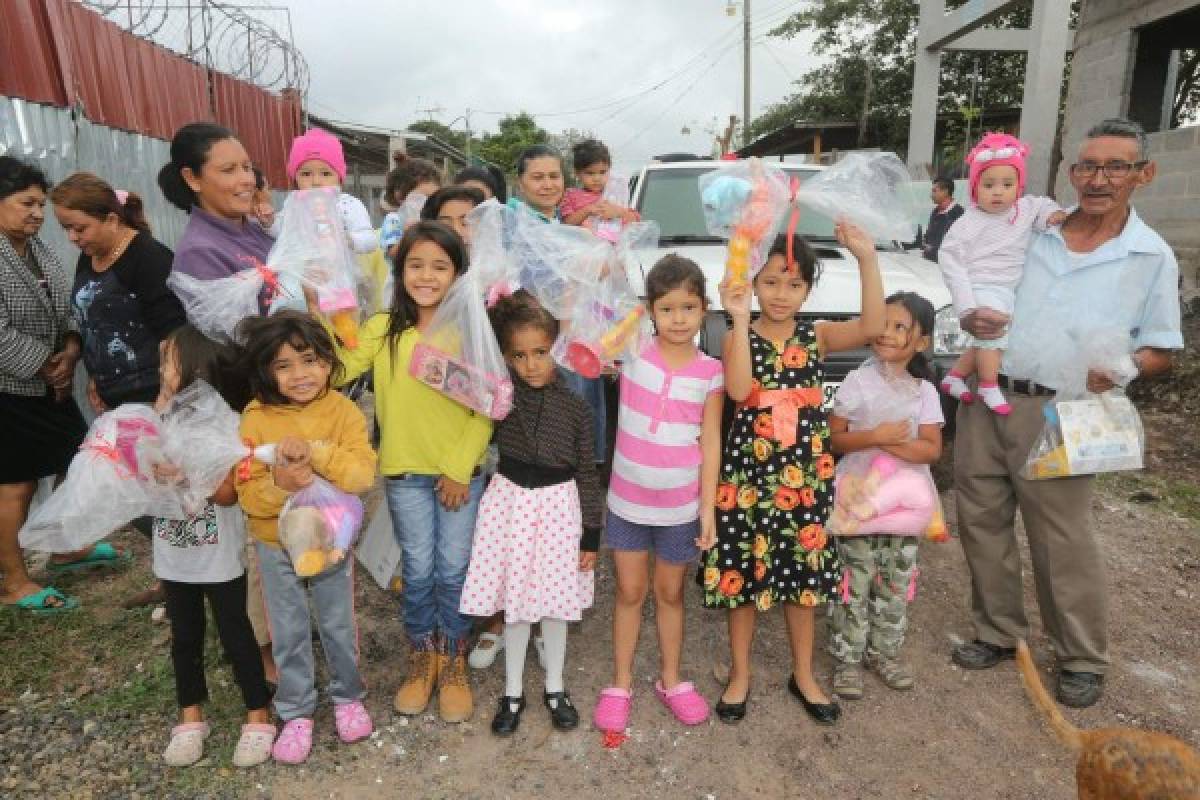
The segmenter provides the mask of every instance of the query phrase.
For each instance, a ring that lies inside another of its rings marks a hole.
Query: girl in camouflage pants
[[[832,606],[829,650],[837,660],[832,688],[841,698],[856,699],[863,694],[862,666],[872,669],[890,689],[907,690],[915,684],[911,669],[898,658],[908,619],[907,607],[916,589],[918,540],[934,526],[944,525],[928,465],[941,457],[943,416],[933,377],[923,353],[928,348],[934,321],[933,305],[915,293],[899,293],[886,298],[886,330],[871,344],[875,356],[847,376],[838,391],[830,418],[831,450],[843,457],[839,464],[834,509],[829,521],[843,568],[842,603]]]

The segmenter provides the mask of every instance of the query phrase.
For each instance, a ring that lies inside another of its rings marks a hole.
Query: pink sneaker
[[[709,713],[709,708],[706,701],[696,690],[692,683],[686,681],[678,684],[670,690],[664,690],[660,681],[655,683],[655,692],[658,697],[670,710],[677,720],[686,725],[697,725],[707,720]]]
[[[631,691],[609,686],[601,691],[593,712],[593,724],[599,731],[618,733],[623,733],[628,725],[632,702],[632,695]]]
[[[335,722],[340,739],[347,744],[357,742],[370,736],[374,729],[372,721],[367,711],[361,702],[357,701],[335,706]]]
[[[272,755],[276,762],[287,764],[299,764],[304,762],[310,754],[312,743],[313,720],[309,718],[296,718],[287,722],[274,743],[272,750]]]

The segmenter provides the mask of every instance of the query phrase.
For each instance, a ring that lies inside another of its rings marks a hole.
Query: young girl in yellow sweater
[[[366,419],[354,403],[329,387],[341,371],[331,336],[313,317],[299,312],[283,311],[269,317],[248,319],[243,325],[247,338],[245,357],[254,398],[243,413],[241,434],[249,446],[276,444],[275,464],[267,465],[251,460],[236,482],[237,494],[248,519],[249,534],[255,539],[279,679],[273,706],[285,724],[271,751],[276,761],[294,764],[303,762],[311,751],[313,720],[317,699],[309,607],[310,595],[328,670],[338,735],[347,744],[370,736],[374,728],[362,701],[367,691],[358,667],[358,646],[353,604],[353,557],[346,558],[336,567],[307,580],[299,576],[279,543],[278,518],[290,495],[310,485],[318,475],[346,493],[363,493],[374,484],[376,459],[368,438]]]
[[[394,294],[390,312],[374,315],[361,327],[357,349],[338,351],[345,368],[344,383],[372,369],[376,396],[375,412],[381,433],[380,465],[397,540],[403,552],[403,620],[412,650],[408,675],[395,696],[395,711],[405,715],[422,714],[437,686],[440,717],[447,722],[464,722],[473,713],[473,700],[466,675],[467,642],[471,621],[459,611],[460,597],[468,566],[478,503],[484,487],[479,469],[492,431],[492,420],[452,400],[411,376],[408,370],[414,347],[453,283],[466,269],[465,244],[455,232],[439,222],[423,221],[406,230],[394,259]]]

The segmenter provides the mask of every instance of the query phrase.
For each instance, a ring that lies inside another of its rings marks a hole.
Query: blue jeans
[[[594,434],[594,461],[601,464],[606,460],[607,436],[606,388],[604,377],[589,379],[564,368],[561,372],[566,387],[581,397],[592,411]]]
[[[456,652],[464,645],[470,631],[470,619],[459,613],[460,596],[468,568],[478,505],[484,488],[484,479],[478,476],[470,481],[468,500],[458,510],[448,511],[439,502],[436,491],[438,475],[410,475],[400,478],[387,478],[386,493],[395,536],[402,552],[403,603],[402,614],[406,632],[414,647],[428,650],[439,632],[444,638],[449,652]]]

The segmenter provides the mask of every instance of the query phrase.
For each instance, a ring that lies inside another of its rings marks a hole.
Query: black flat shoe
[[[549,711],[553,727],[561,731],[574,730],[579,724],[579,714],[570,701],[569,693],[565,691],[550,693],[544,693],[544,703]],[[551,706],[551,700],[556,702]]]
[[[500,698],[498,710],[491,723],[491,731],[498,736],[508,736],[517,731],[520,723],[520,716],[526,705],[524,697],[516,698],[504,696]],[[514,711],[513,707],[514,703],[516,707]]]
[[[840,706],[835,703],[821,704],[810,702],[804,695],[798,686],[793,675],[789,677],[788,689],[791,694],[798,699],[809,716],[817,723],[823,725],[834,725],[840,717],[841,711]]]
[[[745,717],[749,695],[748,691],[746,696],[742,701],[735,703],[729,703],[720,698],[714,708],[715,715],[723,722],[732,724],[741,721]]]

